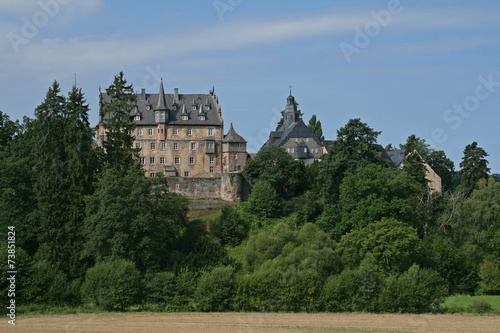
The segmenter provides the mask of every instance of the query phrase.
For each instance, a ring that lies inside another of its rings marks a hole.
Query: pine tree
[[[135,130],[135,125],[132,121],[131,110],[135,107],[136,95],[134,94],[132,85],[127,85],[127,81],[124,77],[123,71],[114,77],[114,82],[105,90],[110,98],[110,102],[105,105],[102,111],[101,117],[103,118],[106,137],[103,144],[105,151],[105,156],[104,161],[117,170],[126,170],[136,162],[137,158],[138,150],[132,147],[134,139],[131,133]]]
[[[464,155],[460,164],[461,169],[459,172],[461,179],[461,186],[464,192],[467,197],[471,195],[473,190],[477,188],[480,179],[487,179],[490,170],[487,166],[488,162],[486,158],[488,155],[484,149],[478,146],[477,142],[473,142],[472,144],[467,145],[464,151]]]

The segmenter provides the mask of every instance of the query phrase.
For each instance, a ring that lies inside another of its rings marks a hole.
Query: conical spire
[[[166,105],[165,96],[164,91],[163,82],[161,79],[159,95],[158,100],[157,106],[156,106],[155,110],[166,110],[168,109]]]

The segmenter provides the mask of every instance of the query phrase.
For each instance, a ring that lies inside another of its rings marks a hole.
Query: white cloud
[[[32,70],[52,70],[66,68],[81,70],[107,68],[111,66],[127,67],[136,64],[164,61],[175,56],[199,52],[236,49],[328,35],[336,35],[345,36],[347,43],[353,39],[355,27],[362,27],[373,18],[369,11],[360,14],[352,12],[348,13],[331,12],[295,17],[276,19],[240,21],[214,25],[208,28],[198,27],[198,31],[181,34],[179,32],[151,34],[146,38],[130,39],[125,33],[121,36],[115,35],[97,38],[91,37],[82,37],[69,40],[53,39],[39,40],[33,39],[15,56],[5,43],[0,45],[3,54],[10,53],[9,68],[22,68]],[[390,24],[385,29],[403,33],[407,31],[427,31],[468,28],[491,23],[500,13],[483,12],[459,9],[438,10],[434,9],[419,9],[407,8],[400,14],[394,16]],[[409,45],[405,48],[416,48],[421,52],[431,52],[438,49],[458,47],[461,42],[457,40],[443,44],[439,42],[425,42],[419,45]],[[89,8],[98,8],[101,4],[101,0],[91,0]],[[487,43],[486,39],[475,43]],[[474,47],[474,43],[462,44]]]

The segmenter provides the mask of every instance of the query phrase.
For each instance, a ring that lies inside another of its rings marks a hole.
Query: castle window
[[[141,143],[136,143],[135,146],[138,150],[139,149],[141,148]]]
[[[294,153],[294,148],[290,148],[290,153]]]
[[[190,159],[189,160],[191,165],[194,165],[195,163],[195,158],[194,157],[190,157]]]
[[[234,167],[234,171],[238,171],[241,170],[241,166],[239,165],[235,165]]]
[[[172,131],[173,136],[177,136],[178,134],[178,129],[177,128],[173,128]]]
[[[145,158],[144,157],[140,157],[140,159],[139,160],[141,165],[144,165],[145,163]]]
[[[237,144],[238,148],[242,148],[242,143],[239,143]]]
[[[153,136],[154,132],[153,134],[153,129],[151,128],[148,129],[148,134],[149,136]]]
[[[191,143],[191,150],[196,150],[196,143]]]
[[[213,136],[213,130],[214,129],[210,128],[208,130],[208,136]]]
[[[214,172],[214,168],[212,165],[209,169],[211,174],[215,173]]]
[[[165,164],[165,157],[160,157],[160,161],[159,159],[160,163],[161,164]]]
[[[155,163],[155,158],[154,157],[150,157],[150,165],[154,165]]]
[[[174,150],[178,150],[178,143],[173,143],[173,148]]]
[[[307,153],[307,148],[304,148],[304,153]]]
[[[137,134],[138,136],[142,136],[143,135],[143,131],[142,128],[138,128],[137,130]]]
[[[166,144],[167,143],[163,142],[161,144],[161,150],[165,150],[166,148]]]
[[[150,174],[150,178],[154,178],[156,175],[156,173],[152,172]]]
[[[190,136],[192,135],[192,130],[193,129],[189,128],[187,130],[187,135]]]
[[[233,158],[234,156],[234,160],[237,160],[237,154],[234,154]]]
[[[174,159],[174,163],[177,165],[181,164],[180,163],[180,157],[175,157]]]
[[[150,146],[151,150],[155,150],[156,148],[156,142],[155,144],[154,142],[150,144]]]
[[[210,157],[209,162],[210,160],[210,164],[215,164],[215,157]]]
[[[184,173],[184,177],[189,177],[189,171],[185,171]]]
[[[134,118],[135,121],[137,121],[141,120],[141,116],[140,115],[136,115]]]

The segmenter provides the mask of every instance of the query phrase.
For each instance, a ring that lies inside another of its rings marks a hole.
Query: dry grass
[[[121,333],[152,332],[179,332],[202,333],[248,332],[257,333],[268,332],[500,332],[500,316],[440,315],[425,314],[421,315],[383,314],[328,314],[244,313],[192,313],[170,314],[144,313],[105,313],[103,314],[53,315],[29,317],[17,317],[15,328],[8,324],[6,318],[0,325],[0,332],[98,332],[102,333],[117,332]]]

